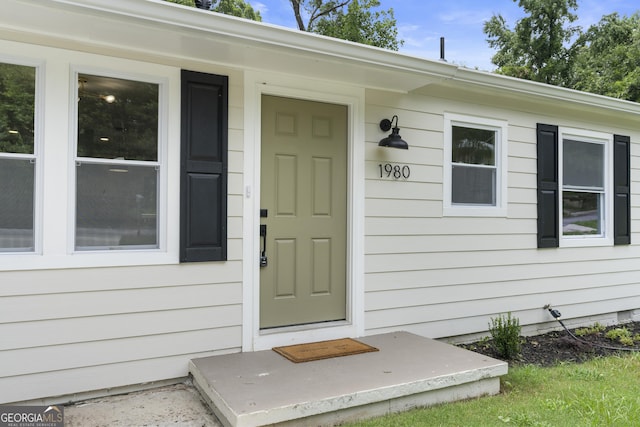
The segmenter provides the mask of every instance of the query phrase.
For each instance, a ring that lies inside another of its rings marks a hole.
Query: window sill
[[[104,251],[99,252],[50,255],[15,253],[6,253],[0,254],[0,271],[44,270],[49,269],[84,268],[117,267],[122,267],[152,265],[167,265],[179,263],[178,253],[161,251],[141,251],[120,251],[116,253]]]
[[[462,206],[451,206],[443,208],[443,216],[448,217],[507,217],[507,209],[500,207],[480,207],[468,206],[470,207]]]
[[[603,247],[614,246],[613,238],[601,237],[578,237],[576,238],[561,238],[559,245],[561,248],[566,247]]]

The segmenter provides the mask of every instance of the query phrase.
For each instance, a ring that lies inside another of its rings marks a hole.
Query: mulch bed
[[[579,341],[570,336],[565,330],[551,332],[541,335],[526,337],[521,337],[522,343],[521,353],[516,359],[508,360],[499,356],[496,351],[492,339],[461,345],[460,347],[498,359],[507,361],[512,365],[526,365],[551,366],[564,362],[583,362],[598,357],[629,353],[629,349],[640,349],[640,342],[636,341],[633,347],[625,346],[619,342],[606,337],[607,331],[618,328],[626,328],[632,336],[640,333],[640,322],[632,322],[613,326],[610,326],[599,332],[578,336]],[[576,334],[576,329],[570,329],[572,333]],[[618,350],[619,347],[628,350]]]

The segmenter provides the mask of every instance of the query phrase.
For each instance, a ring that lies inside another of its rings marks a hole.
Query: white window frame
[[[166,167],[167,138],[165,124],[168,118],[167,111],[167,98],[168,84],[167,79],[151,76],[89,67],[73,66],[71,72],[71,99],[76,99],[78,95],[78,74],[84,74],[158,84],[158,153],[156,162],[148,161],[148,162],[128,160],[125,164],[133,166],[155,166],[158,171],[157,218],[158,248],[120,248],[116,250],[102,249],[76,249],[75,245],[76,235],[76,162],[83,162],[90,164],[112,164],[114,160],[107,160],[99,158],[85,158],[77,156],[78,143],[77,139],[78,129],[78,102],[71,102],[70,123],[70,153],[71,157],[69,175],[69,198],[68,251],[74,255],[87,254],[112,254],[116,252],[127,254],[136,253],[166,252],[167,238],[166,234],[167,224],[167,176]]]
[[[560,127],[558,135],[558,187],[559,195],[558,204],[560,247],[605,246],[613,246],[613,158],[612,154],[613,138],[611,134],[572,128],[566,128]],[[563,177],[563,165],[564,143],[565,139],[581,142],[589,143],[602,144],[604,148],[604,166],[603,170],[604,176],[604,191],[601,202],[602,208],[601,216],[602,232],[597,235],[576,235],[564,236],[563,231],[563,194],[564,190]]]
[[[33,225],[34,229],[34,251],[0,251],[0,257],[22,256],[32,254],[40,254],[42,250],[42,195],[43,181],[42,174],[44,165],[42,153],[43,129],[44,110],[43,103],[45,67],[44,61],[7,55],[0,55],[0,62],[3,63],[31,67],[35,68],[34,136],[34,147],[33,154],[0,153],[0,158],[11,159],[27,159],[35,163],[34,174],[34,221]]]
[[[35,252],[0,252],[0,271],[8,271],[153,265],[170,265],[179,263],[180,159],[180,68],[96,54],[0,40],[0,61],[38,67],[36,102],[36,140],[34,149],[37,154],[35,212]],[[76,72],[160,83],[159,116],[160,123],[158,159],[163,166],[159,178],[159,197],[158,222],[159,248],[104,251],[74,251],[75,223],[75,134]]]
[[[507,213],[507,160],[508,122],[504,120],[493,119],[452,113],[444,113],[444,158],[443,165],[444,169],[443,184],[443,216],[472,216],[495,217],[505,217]],[[452,204],[452,172],[454,163],[452,161],[452,148],[453,126],[459,126],[496,131],[496,150],[495,154],[496,166],[496,186],[495,191],[496,201],[495,206],[491,206],[471,204]]]

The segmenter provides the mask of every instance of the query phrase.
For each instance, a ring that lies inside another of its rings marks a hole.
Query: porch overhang
[[[588,110],[601,115],[605,113],[618,120],[637,122],[640,104],[470,69],[441,61],[425,59],[387,50],[220,14],[158,0],[0,0],[2,7],[0,18],[0,38],[18,41],[185,67],[211,63],[234,69],[287,74],[365,88],[381,89],[399,93],[418,92],[428,93],[435,87],[441,95],[451,91],[467,91],[513,100],[518,105],[529,103],[536,108],[550,104],[579,111]]]
[[[349,85],[403,92],[408,92],[435,81],[450,78],[458,67],[439,61],[430,61],[385,50],[271,25],[183,6],[159,0],[46,0],[2,0],[4,12],[0,16],[0,36],[7,39],[57,47],[109,54],[165,63],[210,62],[234,68],[276,72],[342,82]]]

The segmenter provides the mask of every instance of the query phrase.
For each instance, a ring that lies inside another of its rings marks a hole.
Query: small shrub
[[[636,342],[640,341],[640,334],[632,335],[630,331],[625,327],[620,327],[608,331],[605,336],[609,339],[620,343],[626,346],[635,346]]]
[[[575,334],[578,336],[596,335],[605,330],[607,328],[597,322],[591,327],[589,327],[576,329]]]
[[[631,338],[631,334],[629,330],[625,327],[621,327],[619,328],[615,328],[610,330],[605,334],[606,338],[607,338],[614,341],[618,341],[624,338]]]
[[[514,359],[520,354],[521,348],[521,342],[520,337],[521,329],[518,318],[512,316],[510,312],[506,316],[502,315],[496,318],[491,318],[491,321],[489,325],[489,331],[493,339],[496,350],[498,355],[507,359]]]
[[[624,336],[626,337],[622,337],[619,339],[620,343],[626,346],[632,347],[635,344],[633,338],[630,336]]]

